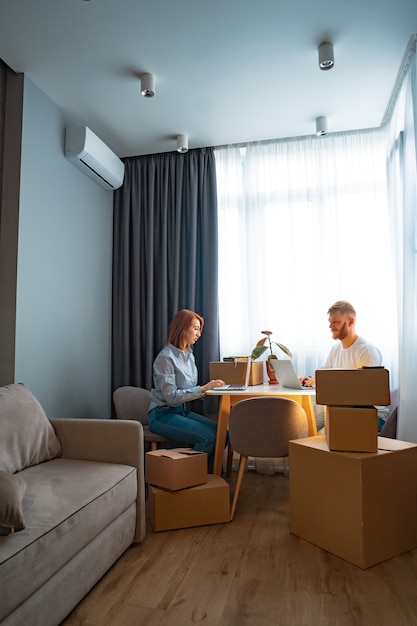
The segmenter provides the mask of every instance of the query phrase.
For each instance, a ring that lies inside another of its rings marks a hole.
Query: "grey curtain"
[[[181,308],[193,309],[205,318],[204,332],[194,349],[201,384],[208,381],[209,361],[219,359],[217,264],[217,212],[216,179],[213,149],[205,148],[191,151],[181,155],[176,152],[125,158],[125,178],[123,186],[115,192],[114,211],[113,276],[113,346],[112,365],[113,389],[123,385],[131,385],[152,388],[152,364],[156,355],[166,342],[168,325],[174,314]],[[205,410],[197,405],[192,408],[208,413],[209,403],[205,402]]]
[[[18,241],[20,193],[21,150],[22,140],[23,98],[24,74],[16,74],[0,59],[0,344],[1,348],[0,365],[0,385],[14,383],[15,366],[16,310],[17,275]]]

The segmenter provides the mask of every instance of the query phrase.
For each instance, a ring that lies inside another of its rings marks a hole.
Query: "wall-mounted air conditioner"
[[[124,164],[91,130],[86,127],[79,128],[75,127],[70,127],[66,129],[65,138],[65,156],[79,169],[102,187],[109,190],[113,190],[118,188],[122,185],[124,176]]]

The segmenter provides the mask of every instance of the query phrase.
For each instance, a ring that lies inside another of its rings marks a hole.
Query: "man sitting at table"
[[[356,312],[353,306],[347,301],[337,301],[329,308],[328,313],[329,326],[333,339],[338,340],[337,344],[332,347],[323,368],[327,369],[332,368],[355,369],[367,366],[382,366],[382,355],[378,348],[356,333]],[[385,422],[388,412],[388,407],[378,407],[378,430],[380,430]],[[318,432],[324,425],[324,408],[316,406],[316,419]],[[301,376],[299,381],[305,386],[315,386],[315,377]]]

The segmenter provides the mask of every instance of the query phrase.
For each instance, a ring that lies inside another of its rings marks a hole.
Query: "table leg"
[[[315,415],[314,406],[313,400],[311,395],[302,395],[302,405],[306,413],[308,422],[309,436],[317,436],[317,427]]]
[[[225,447],[228,423],[230,411],[230,395],[225,394],[220,397],[220,399],[217,426],[216,443],[215,448],[214,459],[213,474],[221,475],[224,451]]]

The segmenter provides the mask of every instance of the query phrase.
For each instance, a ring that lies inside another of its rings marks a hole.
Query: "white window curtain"
[[[388,146],[388,176],[389,204],[394,255],[395,274],[397,289],[398,334],[399,342],[399,378],[400,400],[398,419],[397,437],[403,440],[417,442],[417,386],[415,380],[417,369],[417,156],[417,89],[416,66],[416,35],[410,39],[409,51],[406,56],[390,120],[386,127]]]
[[[219,223],[219,311],[221,356],[248,354],[261,337],[261,330],[272,330],[272,340],[285,344],[293,353],[293,362],[299,374],[311,374],[322,365],[332,344],[327,319],[327,310],[335,300],[348,299],[357,309],[357,332],[381,348],[385,366],[390,370],[392,387],[397,382],[397,330],[393,262],[389,229],[386,170],[386,134],[379,130],[364,131],[248,144],[243,151],[236,145],[215,149],[217,176]]]

